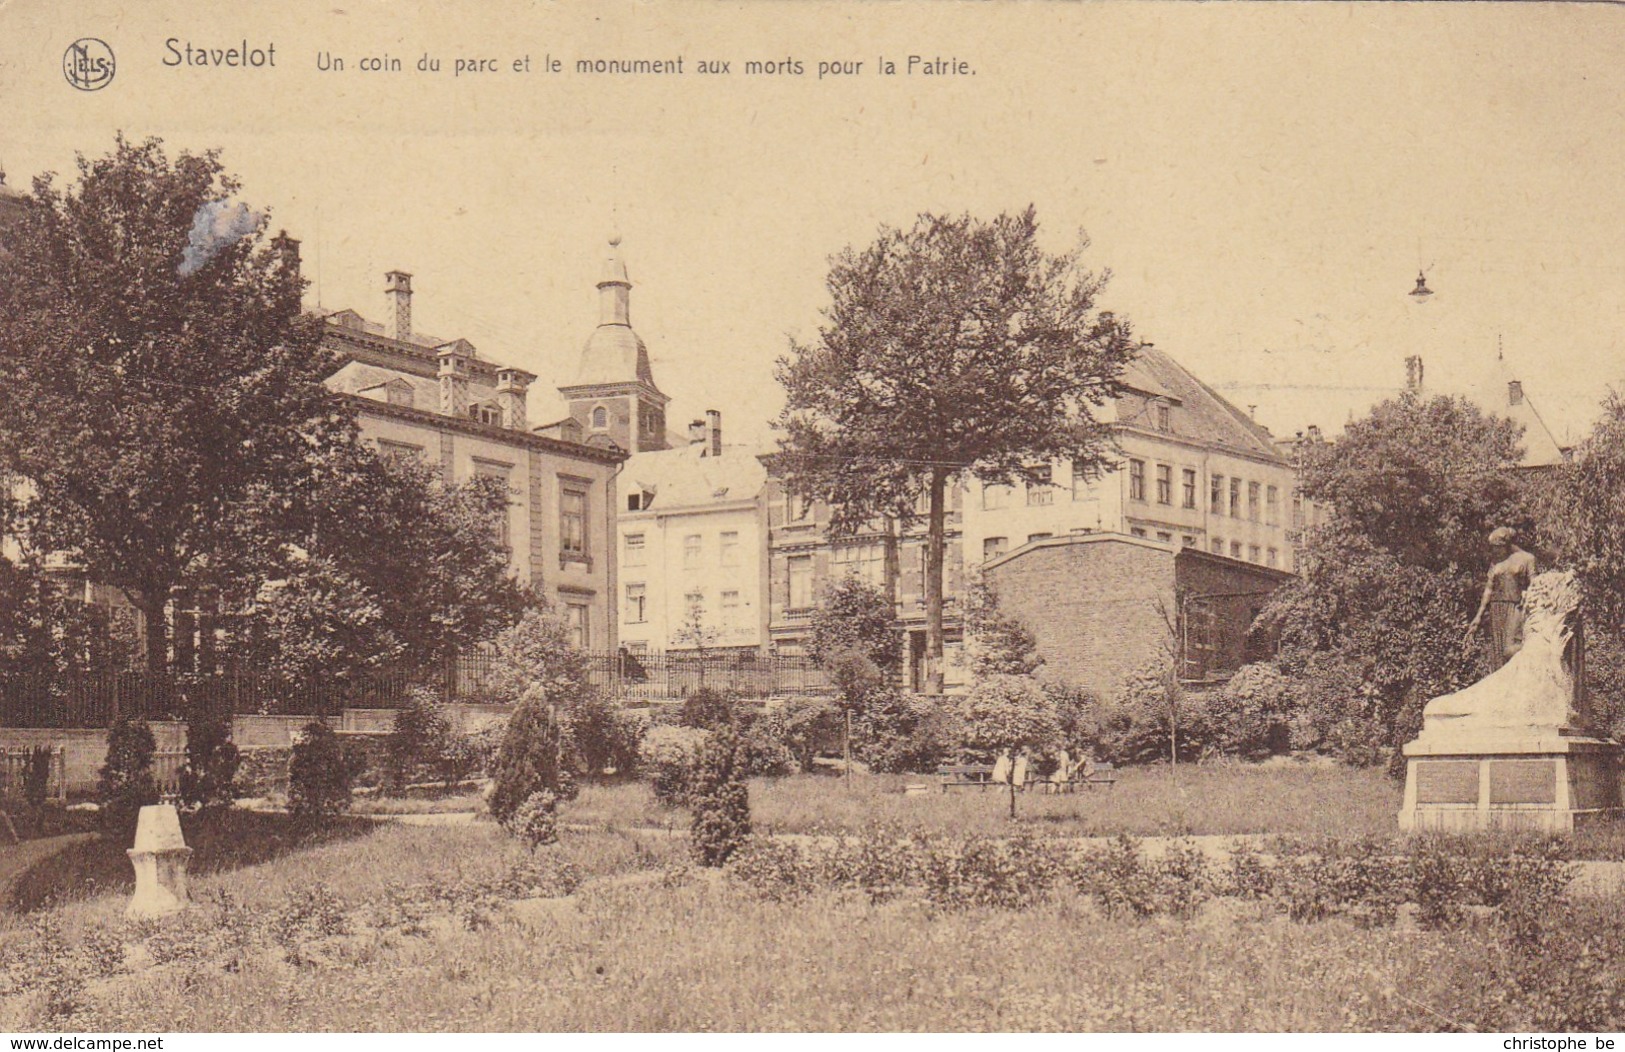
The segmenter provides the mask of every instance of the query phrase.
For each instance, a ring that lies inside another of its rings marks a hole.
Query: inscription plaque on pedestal
[[[1479,765],[1477,761],[1417,761],[1415,765],[1416,797],[1418,803],[1437,804],[1476,804],[1479,796]]]
[[[1556,800],[1557,764],[1552,760],[1496,760],[1490,762],[1490,804],[1553,804]]]

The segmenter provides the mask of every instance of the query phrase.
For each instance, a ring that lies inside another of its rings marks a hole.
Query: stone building
[[[385,275],[386,321],[375,324],[351,308],[326,314],[324,341],[344,362],[327,382],[331,390],[356,408],[363,436],[383,452],[419,457],[438,468],[442,478],[457,482],[484,475],[504,481],[514,498],[498,534],[515,574],[547,594],[570,621],[576,643],[588,650],[611,650],[617,645],[615,543],[617,532],[617,475],[627,453],[604,429],[592,434],[571,419],[537,427],[528,420],[528,391],[536,375],[483,358],[466,339],[444,340],[415,330],[412,321],[412,275],[393,270]],[[597,332],[588,344],[589,356],[600,343]]]

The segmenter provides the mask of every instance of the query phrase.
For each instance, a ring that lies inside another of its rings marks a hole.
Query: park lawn
[[[1484,1014],[1501,949],[1488,931],[1360,930],[1341,920],[1299,925],[1241,902],[1213,902],[1195,921],[1113,919],[1067,890],[1025,909],[933,909],[915,895],[873,906],[861,895],[825,890],[794,902],[765,902],[729,879],[683,865],[684,840],[595,831],[568,835],[552,848],[586,878],[573,895],[509,903],[475,931],[455,923],[432,923],[415,936],[354,920],[348,932],[286,954],[270,943],[225,967],[217,957],[173,953],[164,964],[136,958],[83,986],[66,1016],[42,1016],[39,993],[0,999],[0,1029],[69,1028],[82,1031],[805,1030],[1431,1030],[1505,1022]],[[273,914],[313,887],[325,888],[357,918],[395,882],[489,876],[527,856],[525,850],[489,825],[435,828],[387,826],[197,880],[199,902],[226,891],[251,914]],[[122,924],[123,893],[104,892],[46,912],[68,941],[88,939],[95,928],[153,941]],[[0,920],[0,938],[27,937],[22,918]]]
[[[1318,764],[1262,765],[1228,764],[1138,767],[1121,769],[1116,787],[1063,795],[1017,794],[1019,825],[1046,834],[1069,836],[1139,835],[1154,836],[1272,834],[1303,837],[1353,837],[1395,834],[1403,787],[1379,771]],[[935,776],[854,774],[850,786],[841,778],[824,774],[752,779],[750,790],[753,826],[760,831],[804,833],[854,831],[878,825],[909,832],[1009,834],[1008,795],[1002,789],[941,791]],[[563,821],[605,826],[687,828],[687,811],[659,806],[643,782],[585,787],[579,799],[560,811]],[[924,795],[903,795],[907,784],[929,785]]]

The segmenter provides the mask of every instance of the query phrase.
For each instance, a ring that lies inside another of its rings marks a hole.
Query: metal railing
[[[498,702],[506,700],[490,688],[498,668],[497,656],[483,652],[466,655],[442,669],[425,672],[376,673],[359,679],[288,678],[246,669],[204,675],[141,671],[0,674],[0,727],[97,728],[109,726],[118,715],[149,720],[182,720],[189,712],[206,711],[222,715],[337,716],[346,709],[392,709],[402,707],[414,689],[427,687],[449,701]],[[704,687],[746,696],[828,693],[829,680],[810,657],[768,656],[740,650],[638,654],[624,651],[587,653],[588,680],[613,698],[650,701],[679,700]]]

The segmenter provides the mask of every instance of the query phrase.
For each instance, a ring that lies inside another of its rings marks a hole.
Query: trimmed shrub
[[[736,720],[737,698],[730,692],[702,686],[686,697],[682,704],[679,717],[680,725],[695,729],[710,730],[733,725]]]
[[[885,684],[865,696],[863,710],[854,713],[852,753],[874,771],[882,773],[933,772],[956,749],[964,736],[958,711],[942,698],[904,694]]]
[[[393,728],[386,738],[384,757],[384,783],[389,790],[398,791],[420,778],[426,768],[443,775],[447,751],[454,735],[451,720],[446,707],[436,692],[428,688],[418,687],[409,692],[406,704],[396,711]]]
[[[1259,760],[1290,751],[1293,744],[1293,717],[1300,707],[1296,685],[1270,663],[1256,663],[1242,667],[1212,698],[1209,710],[1218,728],[1217,745],[1225,753],[1249,760]]]
[[[348,809],[351,803],[353,763],[333,729],[320,719],[304,726],[301,738],[293,747],[289,763],[288,807],[296,815],[322,816],[338,814]]]
[[[960,841],[937,840],[930,845],[924,863],[924,878],[927,901],[941,909],[989,908],[1020,909],[1032,905],[1050,890],[1061,870],[1060,863],[1050,845],[1024,835],[1006,839],[974,837]]]
[[[500,822],[506,823],[525,801],[536,793],[550,790],[559,801],[573,799],[577,791],[573,778],[569,777],[562,764],[562,729],[541,688],[533,688],[520,703],[510,718],[496,761],[488,807],[492,815]]]
[[[568,752],[574,757],[576,770],[589,780],[597,780],[609,773],[624,777],[635,774],[639,758],[639,747],[647,728],[647,719],[641,715],[628,712],[596,691],[588,691],[564,712],[563,720]]]
[[[691,834],[694,856],[700,865],[719,868],[739,849],[751,832],[747,785],[745,781],[747,757],[745,747],[731,726],[712,731],[700,750],[690,794],[693,811]]]
[[[775,902],[793,901],[807,895],[816,887],[818,874],[814,865],[796,845],[775,840],[771,837],[751,836],[744,841],[727,862],[725,872],[727,876],[743,885],[758,897]]]
[[[747,774],[754,776],[782,776],[795,773],[799,767],[787,741],[788,737],[782,716],[777,712],[763,712],[750,719],[743,732],[743,742],[746,752]]]
[[[152,762],[157,745],[150,728],[144,720],[131,720],[121,714],[109,729],[106,760],[99,773],[97,795],[103,830],[112,835],[127,836],[133,833],[140,807],[158,803],[160,797],[152,775]]]
[[[530,795],[510,817],[505,824],[507,831],[532,849],[558,842],[556,815],[557,799],[551,791],[543,790]]]
[[[656,800],[665,806],[684,806],[688,803],[696,764],[701,748],[708,736],[707,732],[685,727],[657,726],[649,730],[640,744],[640,764],[651,780],[651,788]]]
[[[240,752],[231,739],[231,721],[229,715],[199,706],[188,716],[187,727],[186,760],[179,773],[179,790],[182,801],[195,807],[230,806],[238,795],[236,779],[242,760]]]
[[[784,744],[801,770],[810,770],[819,755],[840,755],[844,725],[843,712],[838,706],[823,698],[796,696],[786,701],[776,713],[782,727]]]

